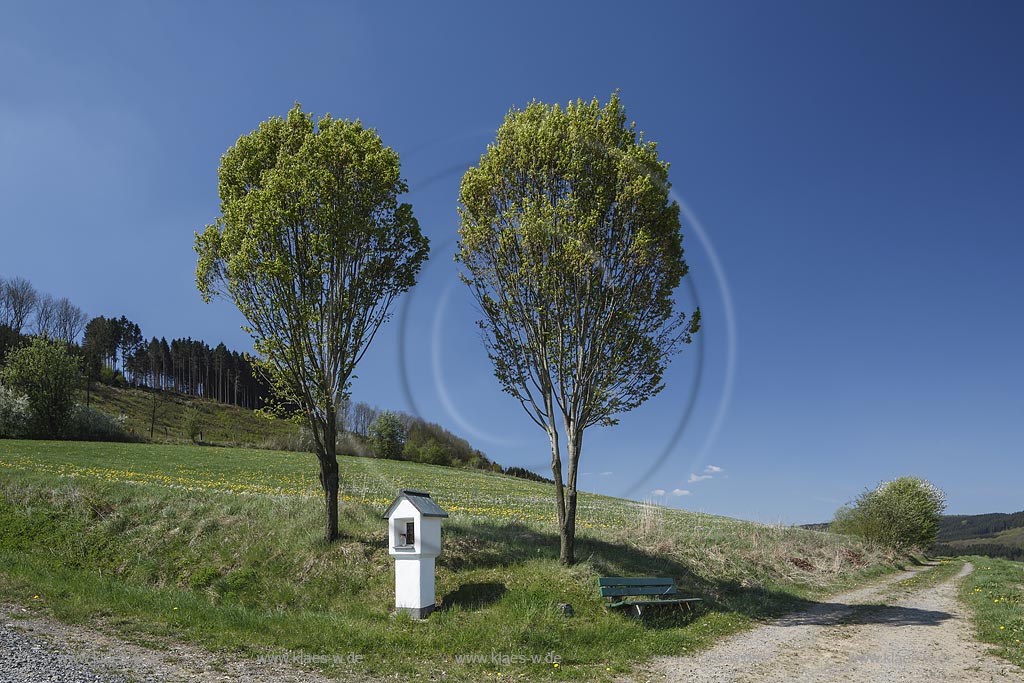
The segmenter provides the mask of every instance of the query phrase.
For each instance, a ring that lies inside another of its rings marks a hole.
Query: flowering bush
[[[0,438],[16,438],[26,435],[30,418],[30,411],[28,397],[0,384]]]
[[[93,408],[77,404],[73,410],[67,428],[67,437],[71,440],[94,441],[114,441],[119,442],[139,440],[127,431],[125,425],[128,417],[122,414],[115,418]]]
[[[863,492],[851,506],[845,506],[837,512],[831,529],[837,532],[860,536],[897,550],[915,548],[923,550],[933,545],[939,529],[939,523],[945,507],[945,493],[923,478],[907,476],[879,484],[875,489]]]

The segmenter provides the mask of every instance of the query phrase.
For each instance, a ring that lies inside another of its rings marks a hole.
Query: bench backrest
[[[598,582],[602,597],[645,596],[668,596],[675,595],[677,591],[673,578],[668,577],[599,577]]]

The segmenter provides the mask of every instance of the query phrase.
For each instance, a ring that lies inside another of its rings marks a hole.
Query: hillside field
[[[185,425],[187,411],[191,408],[199,410],[203,443],[225,446],[240,446],[261,448],[280,447],[289,442],[297,443],[298,427],[289,421],[262,416],[251,410],[207,399],[191,397],[171,391],[158,392],[150,390],[115,387],[98,383],[92,385],[89,400],[91,406],[112,417],[124,416],[125,429],[144,440],[150,440],[151,421],[154,427],[151,441],[158,443],[191,444]],[[86,402],[85,392],[81,393],[80,401]],[[154,406],[157,416],[153,422]]]
[[[342,661],[315,666],[336,677],[472,680],[499,674],[519,680],[608,680],[653,655],[687,653],[763,619],[893,568],[893,559],[848,538],[794,528],[769,526],[582,493],[576,567],[560,567],[550,485],[479,471],[382,460],[342,458],[342,541],[328,546],[321,541],[322,505],[314,456],[304,453],[170,445],[0,441],[0,599],[53,613],[58,619],[92,624],[152,644],[184,639],[236,658],[290,653],[341,656]],[[385,507],[401,487],[426,489],[452,515],[444,524],[443,551],[436,570],[440,609],[423,623],[392,615],[395,573],[386,546]],[[595,579],[607,575],[674,576],[683,595],[705,598],[694,613],[666,610],[639,621],[605,609]],[[561,616],[558,603],[573,605],[575,617]]]
[[[944,517],[941,522],[935,550],[943,554],[975,554],[1024,561],[1024,511],[1015,513],[994,513],[975,515],[952,515]]]

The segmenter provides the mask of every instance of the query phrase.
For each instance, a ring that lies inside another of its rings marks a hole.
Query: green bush
[[[192,406],[186,410],[183,419],[183,425],[185,433],[194,444],[199,442],[202,432],[203,425],[202,418],[202,414],[198,407]]]
[[[896,550],[903,551],[912,549],[925,550],[934,544],[939,528],[940,519],[945,508],[945,496],[943,492],[926,480],[917,477],[907,476],[879,484],[875,489],[863,492],[852,505],[842,507],[836,512],[831,529],[835,532],[858,536]]]
[[[440,443],[433,439],[431,439],[419,449],[419,461],[425,463],[439,465],[443,465],[450,464],[449,454],[446,448]]]
[[[27,430],[29,436],[41,438],[60,438],[66,434],[75,404],[75,392],[82,380],[78,360],[69,354],[65,344],[36,337],[28,346],[16,349],[8,355],[6,365],[0,373],[0,381],[16,393],[27,397],[30,415]]]
[[[115,418],[94,408],[78,404],[73,410],[66,426],[65,437],[70,440],[89,441],[103,441],[120,442],[139,441],[138,437],[128,432],[125,426],[127,418],[124,414]]]
[[[401,459],[407,434],[405,426],[398,416],[388,411],[383,411],[370,427],[370,442],[377,457],[389,459]]]

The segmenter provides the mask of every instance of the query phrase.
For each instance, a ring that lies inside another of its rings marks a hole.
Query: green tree
[[[389,459],[401,459],[407,436],[406,427],[397,415],[389,411],[384,411],[377,418],[370,427],[369,431],[371,444],[377,457]]]
[[[634,409],[663,388],[662,377],[669,360],[699,328],[699,309],[690,318],[674,310],[673,293],[688,270],[683,255],[678,205],[669,199],[668,164],[659,160],[654,143],[647,141],[629,123],[617,94],[607,104],[575,102],[563,109],[534,101],[524,110],[511,109],[479,164],[465,172],[460,189],[460,239],[456,259],[466,269],[462,275],[484,314],[480,323],[497,379],[549,436],[563,564],[573,564],[578,464],[586,427],[616,424],[616,415]],[[567,462],[564,480],[558,429],[565,433]]]
[[[448,451],[443,445],[436,440],[431,438],[420,448],[418,455],[421,462],[438,465],[451,465]]]
[[[899,551],[915,548],[925,550],[934,544],[945,505],[945,496],[943,492],[926,480],[918,477],[906,476],[895,480],[881,483],[874,490],[866,490],[850,505],[841,507],[836,513],[831,528],[836,532],[859,536]]]
[[[327,540],[338,539],[337,409],[348,394],[352,374],[396,298],[415,284],[417,274],[428,253],[428,240],[422,234],[409,204],[397,201],[407,190],[396,151],[384,146],[378,134],[360,123],[326,116],[316,121],[296,104],[285,119],[273,117],[242,137],[223,155],[219,170],[220,217],[196,238],[198,288],[206,302],[217,294],[232,300],[244,316],[279,406],[298,406],[311,429],[320,466],[320,479],[325,495]]]
[[[81,381],[78,359],[69,354],[65,344],[36,337],[28,346],[19,348],[8,355],[7,364],[0,373],[0,382],[14,392],[27,397],[30,416],[28,427],[30,435],[41,438],[58,438],[64,434],[75,404],[74,395]]]

